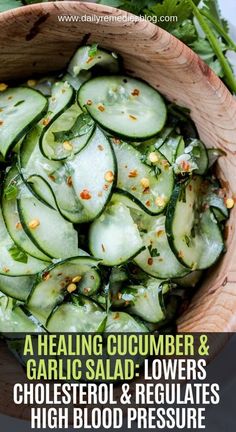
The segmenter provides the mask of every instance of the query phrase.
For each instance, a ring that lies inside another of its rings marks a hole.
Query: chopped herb
[[[59,142],[63,142],[68,141],[77,137],[82,136],[88,133],[94,126],[94,122],[89,115],[89,114],[85,113],[81,113],[77,118],[71,129],[65,131],[61,131],[55,132],[53,134],[55,138],[55,141]]]
[[[18,192],[18,188],[16,184],[14,183],[10,183],[5,190],[4,193],[6,200],[11,200],[17,198]]]
[[[157,250],[157,249],[152,247],[152,245],[149,245],[148,248],[150,254],[152,258],[160,256],[160,254]]]
[[[14,243],[8,250],[11,256],[15,261],[23,263],[27,263],[28,261],[28,255],[21,249],[16,245]]]
[[[25,102],[25,100],[21,100],[17,102],[14,104],[14,107],[16,107],[20,105]]]
[[[95,44],[91,45],[91,46],[88,53],[89,57],[92,58],[96,56],[98,49],[98,44]]]

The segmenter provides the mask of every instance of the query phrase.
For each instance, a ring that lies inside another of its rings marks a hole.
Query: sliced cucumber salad
[[[226,155],[216,148],[207,149],[199,138],[192,122],[186,111],[169,103],[149,84],[126,74],[118,55],[106,51],[94,44],[80,47],[71,60],[66,71],[60,75],[22,83],[17,87],[7,86],[0,94],[1,203],[0,214],[0,332],[146,332],[170,328],[181,308],[204,275],[204,270],[215,264],[225,250],[224,229],[234,201],[217,179],[214,168],[218,158]]]

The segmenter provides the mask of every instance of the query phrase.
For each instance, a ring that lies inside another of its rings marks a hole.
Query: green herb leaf
[[[196,40],[198,37],[195,26],[190,19],[186,19],[181,23],[180,24],[178,27],[171,31],[172,35],[179,39],[185,43],[189,44]]]
[[[95,44],[91,45],[91,46],[88,53],[89,57],[91,58],[95,57],[95,56],[97,53],[98,48],[98,44]]]
[[[5,193],[4,193],[6,200],[9,200],[16,199],[18,194],[18,188],[16,184],[14,183],[10,183],[5,190]]]
[[[77,118],[70,130],[54,132],[53,134],[55,138],[55,141],[59,142],[63,142],[67,140],[70,140],[77,137],[87,134],[94,126],[94,122],[90,116],[86,113],[81,113]]]
[[[23,263],[27,263],[28,261],[28,255],[21,249],[16,245],[15,244],[11,244],[13,245],[9,247],[8,250],[11,256],[15,261]]]

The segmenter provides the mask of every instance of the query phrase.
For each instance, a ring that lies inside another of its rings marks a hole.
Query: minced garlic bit
[[[72,283],[67,286],[67,291],[70,293],[74,292],[77,288],[76,284]]]
[[[147,178],[142,178],[140,181],[141,186],[145,189],[148,188],[149,188],[150,184],[149,179]]]
[[[166,201],[165,202],[165,197],[163,196],[159,196],[155,199],[155,203],[158,207],[162,207],[164,206]]]
[[[129,178],[134,178],[138,176],[138,172],[135,168],[134,170],[131,170],[128,175]]]
[[[107,182],[113,182],[114,178],[114,173],[112,171],[108,171],[106,172],[104,177]]]
[[[35,86],[37,83],[37,81],[33,79],[29,79],[27,82],[27,85],[30,87],[35,87]]]
[[[63,144],[63,148],[68,151],[71,151],[73,149],[73,145],[69,142],[71,141],[64,141]]]
[[[28,227],[31,229],[35,229],[40,225],[40,221],[37,219],[33,219],[33,220],[29,222]]]
[[[228,198],[227,200],[226,198],[226,205],[227,209],[232,209],[234,206],[234,200],[232,198]]]
[[[149,155],[149,159],[151,163],[157,163],[159,160],[158,156],[155,152],[151,152]]]
[[[7,89],[8,85],[4,83],[0,83],[0,91],[5,91]]]
[[[73,283],[77,283],[80,282],[81,278],[82,280],[82,276],[80,275],[76,275],[78,276],[75,276],[72,280]]]

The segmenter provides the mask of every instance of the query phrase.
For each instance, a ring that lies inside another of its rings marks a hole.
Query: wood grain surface
[[[134,22],[129,14],[123,11],[91,3],[65,1],[27,6],[0,14],[0,81],[37,77],[38,75],[60,70],[65,67],[71,55],[80,44],[97,42],[102,47],[118,52],[124,60],[124,66],[128,74],[144,79],[172,101],[191,110],[191,116],[197,126],[200,136],[207,146],[219,147],[228,154],[219,161],[219,176],[224,182],[230,196],[236,197],[236,102],[222,82],[196,54],[175,38],[155,25],[145,21]],[[228,226],[227,253],[209,273],[187,310],[179,320],[179,331],[219,332],[236,331],[236,208],[233,208]],[[58,17],[64,15],[77,15],[79,22],[59,22]],[[93,17],[103,17],[110,16],[99,25]]]

